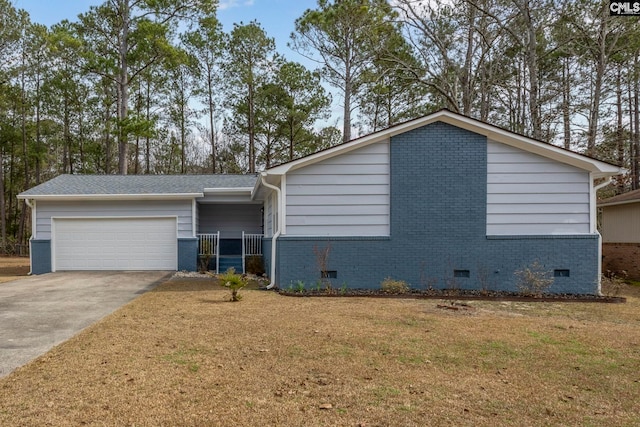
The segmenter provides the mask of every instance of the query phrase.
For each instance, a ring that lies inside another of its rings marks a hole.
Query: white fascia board
[[[256,178],[256,181],[253,188],[252,188],[250,196],[251,200],[255,200],[255,199],[260,188],[261,182],[261,180],[259,176],[257,180]]]
[[[253,187],[237,187],[235,188],[206,188],[202,191],[206,194],[217,193],[232,194],[230,193],[242,194],[251,193],[253,189]]]
[[[180,200],[191,199],[201,197],[205,197],[203,193],[161,193],[157,194],[72,194],[50,195],[18,195],[17,199],[46,200],[68,201],[81,200],[158,200]]]

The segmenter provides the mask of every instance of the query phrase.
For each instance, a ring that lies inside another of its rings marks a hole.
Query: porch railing
[[[242,254],[243,272],[247,273],[246,272],[246,256],[262,256],[262,242],[263,234],[248,234],[243,231],[242,236]]]
[[[198,256],[204,256],[208,255],[215,258],[216,262],[216,273],[220,272],[219,271],[219,250],[220,232],[218,231],[217,233],[201,234],[197,234],[198,240]]]

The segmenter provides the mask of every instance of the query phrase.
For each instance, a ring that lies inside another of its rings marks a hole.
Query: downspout
[[[597,189],[598,190],[605,187],[611,183],[613,179],[613,177],[608,177],[607,180],[593,188],[597,193]]]
[[[601,281],[602,275],[602,237],[597,228],[597,198],[596,194],[598,190],[607,186],[613,181],[613,177],[608,177],[604,182],[594,187],[593,188],[593,199],[592,201],[593,205],[592,209],[594,210],[593,216],[594,220],[594,231],[598,236],[598,270],[597,287],[597,291],[598,295],[602,296],[602,285]]]
[[[277,239],[280,236],[282,228],[281,192],[280,187],[267,183],[265,177],[266,179],[267,173],[262,171],[261,175],[261,181],[264,186],[275,191],[277,196],[278,219],[277,224],[277,228],[276,232],[272,235],[271,252],[271,258],[270,273],[271,283],[265,289],[271,289],[275,286],[276,282],[276,261]]]
[[[32,234],[29,240],[30,240],[30,243],[34,238],[36,234],[36,220],[35,205],[35,201],[32,203],[28,198],[24,198],[25,202],[27,206],[31,209],[32,219]],[[29,276],[33,274],[32,271],[33,262],[32,258],[32,254],[31,245],[29,245],[30,270],[27,274]]]

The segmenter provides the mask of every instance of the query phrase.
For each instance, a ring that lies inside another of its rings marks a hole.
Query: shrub
[[[551,271],[545,269],[543,265],[536,260],[531,264],[529,266],[515,272],[514,274],[517,278],[517,286],[520,293],[524,295],[539,297],[546,293],[553,283],[554,281]]]
[[[607,274],[602,274],[601,284],[601,288],[605,295],[612,297],[617,297],[621,291],[624,286],[628,275],[626,271],[621,272],[620,277],[611,271],[607,271]]]
[[[209,264],[211,259],[213,255],[213,250],[211,244],[208,240],[205,240],[200,243],[201,247],[202,255],[199,256],[198,263],[198,271],[203,274],[209,270]]]
[[[259,276],[263,275],[265,272],[262,256],[256,255],[251,256],[247,256],[245,261],[246,265],[246,272]]]
[[[329,279],[329,275],[327,274],[329,261],[329,257],[331,250],[331,244],[329,243],[323,248],[317,247],[319,246],[314,246],[313,251],[316,258],[316,264],[318,268],[320,273],[321,281],[325,288],[325,291],[331,292],[332,288],[331,282]]]
[[[235,302],[240,301],[242,297],[239,293],[239,290],[243,288],[248,284],[246,278],[241,275],[235,273],[235,269],[232,267],[219,277],[221,285],[230,289],[231,291],[231,301]]]
[[[403,294],[408,292],[410,288],[408,284],[404,281],[400,280],[395,280],[387,276],[381,283],[381,288],[382,292],[386,293],[395,294]]]

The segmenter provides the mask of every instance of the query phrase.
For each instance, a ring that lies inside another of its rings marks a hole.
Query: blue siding
[[[37,240],[33,239],[30,240],[31,268],[31,274],[41,274],[50,273],[52,269],[51,264],[51,240]]]
[[[198,238],[178,238],[178,271],[197,271],[198,253]]]
[[[480,288],[481,281],[492,290],[516,290],[514,272],[537,260],[549,270],[570,269],[570,277],[557,278],[550,291],[589,294],[597,293],[598,240],[596,235],[556,236],[486,236],[487,166],[487,143],[485,137],[444,123],[434,123],[391,138],[391,234],[389,238],[374,238],[280,237],[278,245],[278,285],[285,288],[299,279],[312,286],[321,278],[313,249],[331,246],[328,269],[337,271],[337,279],[330,279],[334,285],[358,288],[377,288],[385,276],[405,280],[415,287],[447,288],[454,285],[460,288]],[[470,278],[453,278],[453,270],[470,270]]]

